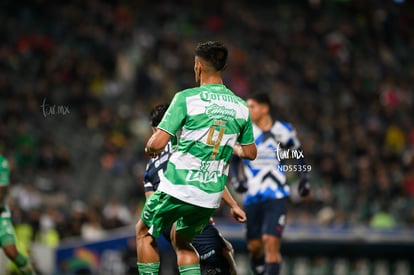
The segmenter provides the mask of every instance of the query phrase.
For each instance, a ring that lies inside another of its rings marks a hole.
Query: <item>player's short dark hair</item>
[[[270,98],[268,94],[266,93],[258,93],[251,95],[246,98],[249,99],[250,99],[255,101],[260,104],[264,104],[268,106],[269,107],[269,111],[272,107],[272,103]]]
[[[153,127],[157,127],[159,123],[160,123],[165,113],[169,106],[169,104],[161,104],[157,105],[152,109],[150,113],[151,125]]]
[[[211,64],[216,70],[217,71],[223,70],[227,62],[228,52],[227,48],[222,44],[220,42],[212,41],[206,41],[208,42],[199,43],[196,48],[195,51],[195,55],[200,57],[202,58]]]

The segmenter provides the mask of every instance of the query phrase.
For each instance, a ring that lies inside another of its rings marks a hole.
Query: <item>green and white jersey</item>
[[[6,158],[4,156],[0,155],[0,186],[7,186],[9,185],[10,177],[10,172],[8,162]]]
[[[4,156],[0,155],[0,186],[8,186],[10,181],[10,171],[7,159]],[[6,207],[6,202],[0,200],[0,209],[4,209],[8,207]],[[0,214],[1,216],[1,212]]]
[[[246,102],[237,96],[222,84],[209,84],[179,92],[175,95],[158,128],[169,133],[173,136],[178,133],[178,149],[171,154],[165,173],[160,173],[160,184],[158,189],[185,202],[205,208],[219,208],[222,194],[227,180],[229,163],[233,148],[236,142],[245,145],[254,143],[254,139],[250,117]]]

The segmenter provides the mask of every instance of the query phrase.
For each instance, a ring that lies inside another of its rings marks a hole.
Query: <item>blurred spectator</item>
[[[132,216],[130,210],[116,198],[111,198],[106,204],[103,209],[103,216],[104,220],[103,223],[105,228],[107,229],[111,229],[119,227],[130,224],[132,221]]]
[[[105,235],[105,232],[103,228],[101,218],[100,220],[100,215],[93,209],[88,209],[85,222],[82,224],[81,229],[81,237],[85,240],[89,241],[102,239]]]
[[[39,232],[38,241],[51,248],[55,248],[59,246],[60,240],[59,227],[63,224],[62,216],[59,211],[53,208],[48,208],[40,215],[39,222]]]
[[[372,216],[372,217],[370,221],[370,225],[372,229],[383,230],[389,230],[397,227],[397,223],[395,219],[392,214],[389,213],[384,205],[382,205],[380,210]]]
[[[15,154],[16,159],[17,167],[23,170],[34,167],[36,160],[35,154],[36,142],[34,136],[30,134],[28,130],[26,125],[23,123],[18,126],[17,132],[15,137],[16,151],[16,156]]]
[[[12,193],[11,195],[16,201],[18,205],[23,211],[28,212],[33,209],[39,209],[42,203],[42,198],[40,192],[35,188],[33,184],[29,184],[25,185],[22,185],[13,187]]]
[[[86,213],[87,207],[84,202],[77,200],[76,200],[72,202],[70,212],[67,220],[66,231],[65,231],[63,236],[66,237],[80,237],[82,233],[82,225],[85,223],[86,219]]]
[[[411,166],[408,170],[404,177],[403,182],[403,186],[405,194],[411,198],[414,198],[414,166]]]

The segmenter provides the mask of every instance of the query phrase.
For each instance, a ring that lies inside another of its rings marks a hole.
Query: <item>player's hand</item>
[[[231,214],[235,220],[241,223],[245,223],[247,220],[247,218],[245,213],[238,205],[231,208]]]
[[[248,189],[247,185],[247,181],[245,180],[239,180],[235,177],[232,177],[231,180],[231,182],[233,186],[235,191],[239,193],[245,193]]]
[[[305,197],[309,195],[311,190],[311,185],[308,179],[304,178],[302,178],[299,183],[298,188],[298,192],[301,197]]]

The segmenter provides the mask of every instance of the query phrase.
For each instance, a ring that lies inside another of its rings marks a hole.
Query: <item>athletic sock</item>
[[[20,253],[18,253],[17,257],[14,259],[12,259],[13,263],[16,265],[23,275],[31,275],[35,274],[29,261],[27,257],[24,256]]]
[[[263,255],[262,257],[256,258],[251,257],[250,259],[251,263],[252,271],[253,269],[253,274],[258,275],[263,275],[265,270],[265,260]]]
[[[193,264],[189,265],[185,265],[179,266],[179,269],[180,275],[200,275],[201,273],[200,269],[200,265],[198,264]]]
[[[160,262],[146,263],[139,263],[138,261],[137,266],[139,275],[158,275],[159,272]]]
[[[265,263],[265,275],[279,275],[280,267],[280,263]]]

